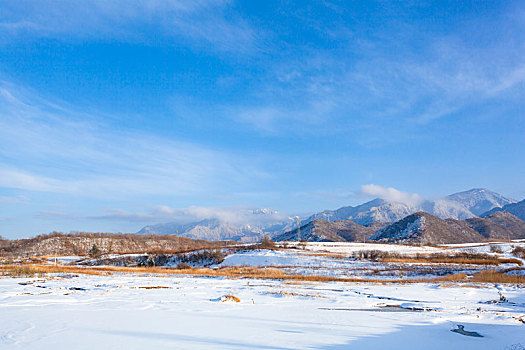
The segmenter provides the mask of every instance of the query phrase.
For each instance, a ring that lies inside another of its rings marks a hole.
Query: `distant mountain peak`
[[[388,201],[383,199],[377,198],[363,204],[354,207],[352,206],[343,207],[336,210],[326,210],[320,213],[314,214],[305,221],[308,222],[317,219],[324,219],[329,221],[344,220],[350,220],[362,225],[367,225],[374,222],[395,222],[411,214],[421,211],[429,213],[443,219],[450,218],[460,220],[478,216],[494,208],[499,208],[515,202],[514,200],[503,196],[497,193],[484,188],[474,188],[469,190],[452,194],[446,197],[433,200],[423,200],[419,202],[413,202],[407,203],[396,201]]]

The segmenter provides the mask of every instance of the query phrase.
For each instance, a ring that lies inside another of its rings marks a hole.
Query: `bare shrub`
[[[510,252],[515,256],[522,259],[525,259],[525,248],[519,246],[512,250],[514,251]]]
[[[276,245],[274,241],[269,237],[268,236],[264,236],[261,241],[258,245],[259,249],[268,249],[272,250],[276,249]]]
[[[183,262],[179,263],[178,263],[176,267],[178,269],[191,269],[191,266],[189,264],[185,263],[181,263]]]
[[[490,265],[498,265],[507,263],[516,264],[520,266],[523,265],[521,261],[517,259],[497,257],[481,253],[460,252],[452,254],[437,253],[433,254],[417,254],[414,256],[407,256],[387,257],[382,260],[385,262],[412,263],[433,263],[456,264]]]
[[[398,254],[379,250],[361,250],[352,253],[351,258],[358,260],[367,260],[376,262],[379,261],[383,261],[389,259],[399,258],[402,257]]]
[[[490,247],[490,251],[493,253],[501,253],[499,254],[503,253],[503,251],[499,245],[491,244]]]
[[[200,265],[217,265],[223,262],[225,258],[225,254],[219,249],[205,249],[207,250],[202,250],[188,254],[182,254],[178,257],[180,262],[191,264]]]
[[[89,256],[94,257],[100,254],[101,252],[97,245],[95,244],[93,244],[89,250],[88,253]]]
[[[0,269],[0,274],[4,276],[17,277],[33,277],[37,274],[36,273],[35,269],[29,266],[17,265],[10,265],[12,266],[7,266],[1,270]]]

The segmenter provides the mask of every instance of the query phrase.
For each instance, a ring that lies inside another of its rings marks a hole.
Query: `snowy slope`
[[[509,203],[514,203],[515,201],[488,190],[486,189],[474,189],[467,191],[453,194],[441,199],[429,200],[424,200],[408,203],[388,201],[379,198],[355,207],[350,206],[341,208],[336,210],[327,210],[313,215],[305,221],[308,222],[317,219],[324,219],[328,221],[343,220],[350,220],[362,225],[369,224],[373,222],[395,222],[409,215],[419,211],[423,211],[441,218],[450,218],[461,220],[473,217],[485,212],[493,208],[499,208]]]
[[[522,201],[515,203],[508,204],[502,207],[498,207],[491,210],[481,215],[483,217],[487,216],[495,212],[496,211],[505,211],[510,213],[514,215],[522,220],[525,220],[525,200],[522,200]]]
[[[240,217],[232,216],[231,220],[223,218],[208,218],[201,220],[184,224],[174,222],[145,226],[137,233],[172,234],[176,234],[185,237],[197,239],[216,240],[233,240],[245,242],[253,242],[258,241],[265,235],[273,235],[279,232],[292,228],[293,220],[278,212],[270,209],[262,208],[264,209],[255,209],[248,212],[239,209]]]
[[[475,215],[478,216],[494,208],[500,208],[517,201],[503,196],[499,194],[483,188],[479,188],[477,189],[473,189],[466,191],[453,194],[446,197],[447,200],[458,203]]]

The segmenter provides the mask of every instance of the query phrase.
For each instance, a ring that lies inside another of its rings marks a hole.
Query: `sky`
[[[113,0],[95,1],[0,1],[0,235],[7,238],[28,237],[53,231],[137,232],[143,225],[254,208],[270,208],[293,216],[362,203],[377,194],[377,188],[433,199],[471,188],[484,187],[518,200],[525,199],[525,3],[521,1],[421,1],[416,2],[354,1]]]

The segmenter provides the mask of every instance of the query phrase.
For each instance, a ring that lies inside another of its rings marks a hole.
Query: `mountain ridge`
[[[455,193],[442,198],[431,200],[416,200],[409,202],[389,201],[378,198],[356,206],[347,206],[334,210],[327,210],[311,215],[302,221],[302,226],[319,219],[332,222],[349,220],[360,226],[368,226],[381,227],[398,221],[417,212],[425,212],[443,219],[463,220],[477,217],[483,210],[487,213],[521,203],[494,192],[483,188],[474,188],[469,190]],[[176,234],[189,238],[218,240],[231,239],[242,242],[254,242],[260,240],[263,236],[278,237],[297,227],[293,218],[268,208],[252,209],[247,213],[243,213],[242,219],[232,220],[215,217],[202,218],[188,223],[171,222],[145,226],[137,233]],[[323,224],[326,234],[335,235],[346,228]],[[354,228],[356,233],[368,230]],[[350,229],[350,224],[339,224],[345,226]]]

